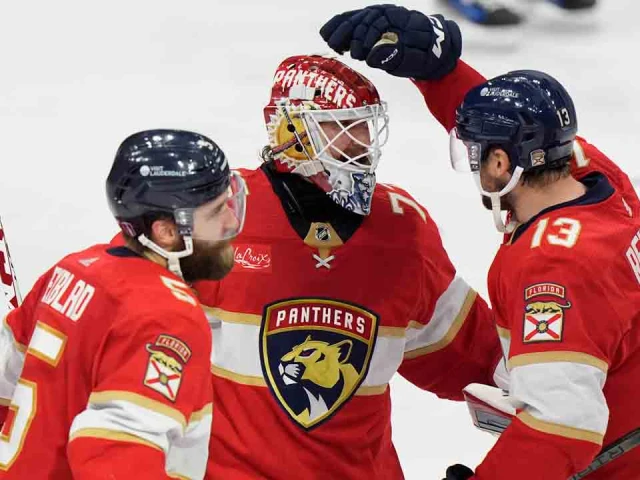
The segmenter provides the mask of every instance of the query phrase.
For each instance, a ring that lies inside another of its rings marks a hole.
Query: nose
[[[240,224],[240,218],[239,220],[236,213],[232,208],[227,208],[227,214],[225,217],[225,223],[224,225],[226,230],[231,231],[235,231],[239,228]]]
[[[359,123],[350,129],[350,133],[360,142],[364,143],[365,145],[369,145],[371,142],[371,137],[369,129],[366,123]]]

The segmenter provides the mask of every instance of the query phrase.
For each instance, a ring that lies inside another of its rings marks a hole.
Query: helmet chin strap
[[[176,252],[172,251],[167,251],[152,241],[143,234],[138,237],[140,243],[154,252],[167,260],[168,264],[167,266],[168,270],[184,280],[184,278],[180,266],[179,260],[192,254],[193,252],[193,241],[191,235],[183,235],[185,246],[184,250]]]
[[[502,218],[501,202],[500,197],[501,197],[498,192],[493,192],[489,195],[491,200],[493,220],[497,230],[502,233],[510,233],[514,230],[518,223],[514,220],[512,220],[507,224],[505,224]]]
[[[492,214],[495,226],[500,233],[512,233],[518,223],[516,220],[511,220],[506,226],[502,218],[501,198],[513,190],[520,180],[523,170],[521,166],[516,167],[510,180],[504,188],[497,192],[488,192],[483,189],[481,183],[479,172],[477,172],[474,176],[478,189],[482,195],[490,198],[492,207]]]

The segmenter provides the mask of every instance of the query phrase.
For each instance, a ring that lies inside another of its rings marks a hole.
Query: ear
[[[506,151],[498,147],[493,147],[489,153],[487,161],[487,165],[488,171],[493,177],[498,178],[502,177],[509,173],[511,168],[509,157]]]
[[[176,224],[171,219],[159,219],[154,221],[151,227],[151,240],[164,249],[171,251],[179,244],[179,237]]]
[[[338,349],[339,353],[339,363],[344,364],[349,358],[351,353],[352,347],[352,342],[349,340],[343,340],[332,346]]]

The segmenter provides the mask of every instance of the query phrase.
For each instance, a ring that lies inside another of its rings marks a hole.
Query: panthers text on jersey
[[[210,331],[206,318],[188,286],[163,267],[122,247],[97,245],[65,257],[39,279],[21,306],[9,313],[0,332],[0,396],[9,408],[0,436],[0,478],[13,479],[41,478],[70,479],[119,479],[202,478],[205,471],[211,420]]]
[[[391,437],[389,382],[396,371],[419,387],[445,398],[462,400],[461,389],[472,381],[493,382],[494,372],[502,354],[488,305],[457,275],[441,243],[437,227],[424,208],[400,188],[380,184],[375,188],[372,212],[345,243],[331,222],[309,222],[305,237],[293,228],[264,170],[241,171],[249,191],[245,228],[235,244],[235,268],[222,282],[204,282],[194,285],[212,323],[213,339],[214,417],[207,477],[228,480],[295,477],[355,479],[372,478],[399,479],[403,477]]]
[[[627,175],[600,151],[578,137],[570,164],[573,175],[585,184],[588,193],[576,200],[545,209],[506,237],[492,265],[489,275],[489,293],[510,376],[510,394],[526,404],[476,471],[476,479],[563,480],[588,466],[599,451],[640,426],[640,410],[636,401],[640,396],[640,323],[640,202]],[[432,112],[449,131],[454,126],[455,110],[467,91],[484,81],[483,77],[461,61],[450,75],[436,82],[416,82]],[[634,480],[640,477],[640,449],[634,449],[588,475],[590,479]]]

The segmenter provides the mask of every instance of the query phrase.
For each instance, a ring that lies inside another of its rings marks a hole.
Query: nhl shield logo
[[[351,398],[366,376],[374,349],[378,326],[378,316],[374,313],[356,305],[334,300],[314,298],[296,298],[276,302],[265,306],[260,336],[260,352],[264,376],[273,395],[291,419],[304,429],[310,430],[330,418]]]

